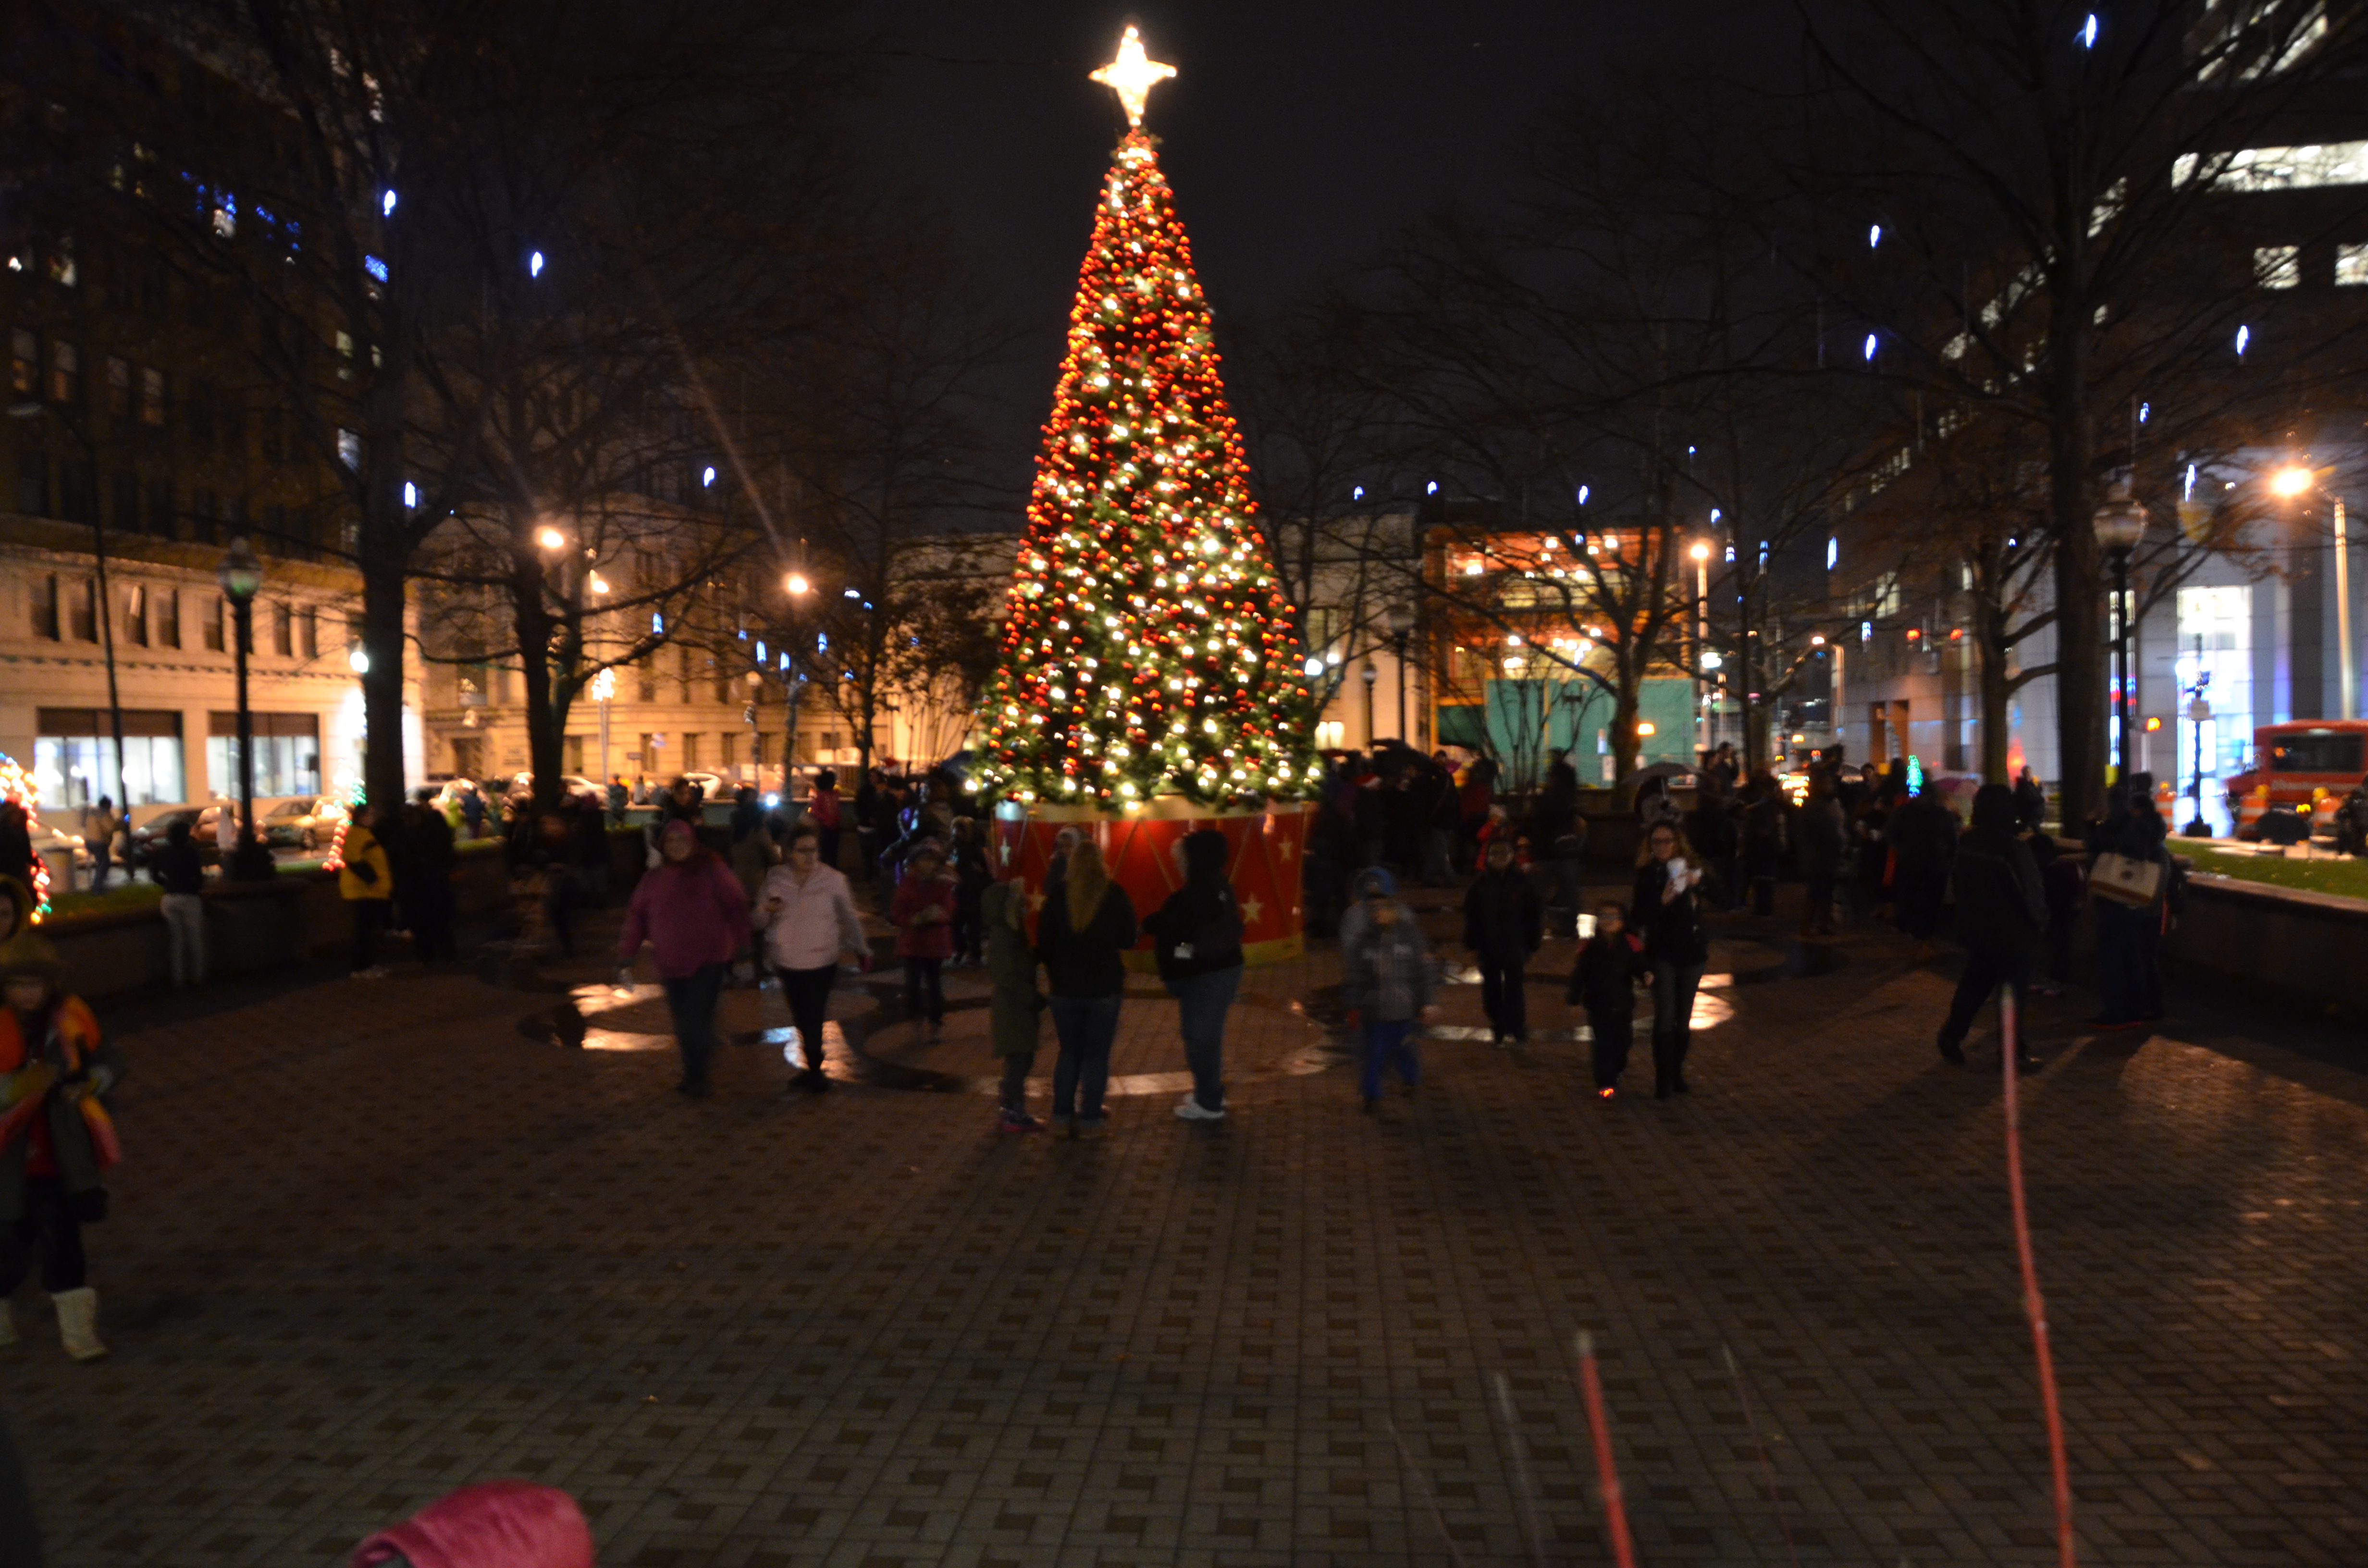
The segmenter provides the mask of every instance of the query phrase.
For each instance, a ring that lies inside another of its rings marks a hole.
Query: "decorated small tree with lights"
[[[1312,744],[1313,705],[1299,676],[1296,634],[1257,523],[1240,439],[1224,399],[1208,307],[1142,111],[1149,87],[1175,72],[1145,57],[1135,29],[1128,28],[1117,60],[1093,75],[1120,93],[1131,127],[1114,153],[1072,309],[1066,352],[1041,449],[998,668],[983,702],[982,787],[1012,801],[1125,812],[1166,796],[1212,808],[1312,795],[1321,773]]]

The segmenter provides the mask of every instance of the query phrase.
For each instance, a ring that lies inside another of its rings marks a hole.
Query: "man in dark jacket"
[[[1930,959],[1949,882],[1950,862],[1957,839],[1955,818],[1939,794],[1937,780],[1928,778],[1918,793],[1891,812],[1885,829],[1893,861],[1893,893],[1901,930],[1917,940],[1916,962]]]
[[[1490,842],[1482,871],[1466,894],[1463,941],[1474,954],[1481,979],[1483,1003],[1496,1045],[1527,1044],[1525,974],[1529,960],[1543,940],[1543,911],[1536,887],[1528,875],[1514,867],[1512,846],[1501,837]]]
[[[1957,937],[1968,952],[1964,970],[1938,1040],[1939,1051],[1951,1064],[1964,1064],[1962,1045],[1975,1017],[1995,988],[2003,983],[2019,998],[2025,996],[2033,959],[2047,926],[2047,904],[2041,875],[2030,847],[2016,833],[2016,801],[2010,787],[1986,783],[1975,796],[1972,825],[1957,846],[1953,867],[1957,903]],[[2038,1065],[2026,1050],[2020,1051],[2018,1066]]]
[[[414,956],[423,963],[457,957],[453,933],[456,905],[452,877],[456,865],[455,841],[449,823],[434,804],[433,791],[423,788],[406,816],[398,844],[404,860],[396,881],[407,925],[413,935]]]
[[[1185,836],[1174,848],[1185,882],[1144,924],[1155,939],[1157,966],[1166,989],[1178,1001],[1180,1030],[1194,1089],[1176,1108],[1178,1119],[1212,1122],[1226,1116],[1221,1065],[1225,1016],[1238,991],[1244,962],[1244,922],[1225,869],[1229,848],[1224,833],[1205,827]]]

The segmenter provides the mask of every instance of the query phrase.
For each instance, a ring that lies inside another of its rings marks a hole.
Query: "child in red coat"
[[[933,840],[924,840],[907,858],[891,907],[891,920],[897,929],[897,949],[905,970],[905,1004],[908,1016],[925,1024],[932,1040],[941,1033],[943,1011],[941,970],[953,950],[953,922],[957,908],[958,884],[946,868],[944,853]]]

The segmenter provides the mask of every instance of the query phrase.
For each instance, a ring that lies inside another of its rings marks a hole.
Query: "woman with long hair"
[[[1053,1124],[1078,1139],[1097,1138],[1107,1131],[1103,1104],[1124,986],[1124,954],[1138,939],[1138,915],[1127,893],[1110,879],[1100,845],[1085,837],[1071,849],[1064,880],[1048,891],[1038,924],[1037,954],[1048,975],[1051,1010],[1059,1044],[1053,1087]]]
[[[1643,937],[1645,960],[1651,974],[1654,1003],[1653,1047],[1656,1099],[1690,1091],[1682,1070],[1689,1047],[1693,1001],[1706,965],[1708,944],[1698,901],[1703,869],[1696,864],[1676,823],[1665,820],[1651,824],[1639,853],[1628,926]]]

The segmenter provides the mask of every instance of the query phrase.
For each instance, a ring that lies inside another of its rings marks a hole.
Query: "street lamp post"
[[[599,776],[604,791],[611,776],[609,770],[610,741],[610,705],[615,693],[616,679],[613,666],[601,668],[593,677],[592,691],[598,707],[599,718],[599,740],[601,759]]]
[[[1364,689],[1364,727],[1366,745],[1370,750],[1374,741],[1374,688],[1379,677],[1378,670],[1369,656],[1361,667],[1360,676]]]
[[[242,881],[268,881],[275,874],[268,847],[257,840],[254,832],[253,794],[252,716],[249,703],[248,653],[251,641],[252,602],[263,581],[262,567],[244,537],[234,539],[218,570],[218,582],[233,608],[240,814],[235,845],[222,872],[227,879]]]
[[[2201,838],[2210,836],[2210,830],[2202,814],[2203,745],[2202,724],[2212,716],[2206,694],[2212,674],[2203,663],[2203,638],[2198,633],[2195,645],[2197,676],[2195,683],[2187,689],[2190,699],[2187,714],[2192,725],[2192,815],[2182,831],[2185,836]]]
[[[1399,603],[1389,609],[1385,618],[1392,638],[1394,654],[1396,665],[1397,734],[1402,743],[1406,739],[1406,660],[1409,639],[1415,624],[1415,614],[1410,607]]]
[[[2130,619],[2128,602],[2128,563],[2132,552],[2142,539],[2149,517],[2145,507],[2135,500],[2129,483],[2117,483],[2091,519],[2097,540],[2106,552],[2113,571],[2115,655],[2116,781],[2126,782],[2129,776]]]
[[[2334,579],[2337,601],[2338,636],[2340,665],[2340,691],[2341,719],[2348,721],[2357,718],[2356,684],[2349,584],[2346,503],[2341,496],[2333,497]]]

